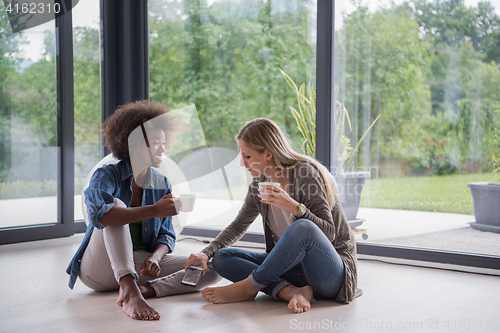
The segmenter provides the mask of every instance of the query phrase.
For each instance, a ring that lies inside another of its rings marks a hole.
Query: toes
[[[138,320],[150,320],[151,316],[150,312],[144,311],[146,312],[140,312],[137,314]]]
[[[215,304],[219,304],[219,302],[218,302],[216,297],[212,296],[208,296],[206,299],[207,302]]]
[[[159,313],[157,312],[153,309],[152,308],[149,312],[148,310],[148,319],[151,320],[158,320],[160,317]]]

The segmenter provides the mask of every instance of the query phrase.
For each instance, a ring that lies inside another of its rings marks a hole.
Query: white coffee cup
[[[178,199],[181,205],[180,207],[180,211],[183,212],[189,212],[193,211],[196,197],[195,194],[180,194],[179,196],[178,194]]]
[[[258,183],[259,189],[260,190],[264,187],[262,186],[269,185],[273,185],[278,187],[281,188],[281,184],[277,182],[260,182]]]

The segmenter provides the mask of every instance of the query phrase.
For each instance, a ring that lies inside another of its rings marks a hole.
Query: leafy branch
[[[315,158],[316,140],[316,93],[310,78],[307,87],[304,83],[298,88],[294,82],[285,72],[280,69],[284,78],[297,96],[299,111],[290,105],[290,109],[296,121],[298,128],[304,139],[302,146],[303,153]],[[346,168],[349,164],[360,145],[382,114],[378,116],[364,133],[353,149],[350,140],[345,131],[347,126],[351,132],[352,130],[351,123],[348,111],[342,103],[337,100],[339,89],[336,84],[334,87],[334,96],[335,104],[333,112],[335,127],[333,142],[335,150],[334,156],[342,169]]]

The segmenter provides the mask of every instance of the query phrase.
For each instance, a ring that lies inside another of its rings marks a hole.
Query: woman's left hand
[[[260,194],[261,202],[272,205],[283,210],[291,213],[295,213],[299,204],[297,201],[290,197],[290,196],[283,188],[273,185],[265,185],[259,190]]]
[[[141,276],[145,276],[149,278],[156,278],[158,277],[160,273],[160,269],[159,260],[153,255],[151,255],[144,261],[141,267],[140,274]]]

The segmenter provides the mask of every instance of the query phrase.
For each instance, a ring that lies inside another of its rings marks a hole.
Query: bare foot
[[[156,293],[149,283],[146,283],[146,284],[142,286],[138,286],[139,289],[141,293],[144,298],[148,298],[155,297],[156,295]],[[117,299],[117,304],[121,307],[123,304],[124,299],[123,294],[122,288],[120,288],[119,293],[119,295]]]
[[[157,320],[161,318],[158,312],[146,302],[140,290],[137,286],[132,278],[133,285],[128,281],[122,285],[122,281],[126,278],[124,277],[120,282],[121,286],[119,291],[119,295],[117,299],[117,304],[122,307],[124,312],[133,319],[140,320]]]
[[[289,302],[288,308],[296,313],[300,313],[308,311],[311,307],[310,302],[313,296],[313,291],[311,287],[307,286],[299,288],[292,285],[288,285],[278,292],[277,296]]]
[[[247,279],[222,287],[205,288],[201,290],[202,296],[207,302],[217,304],[237,302],[245,301],[254,299],[259,291],[259,290],[251,285],[247,277]]]
[[[124,298],[122,288],[120,287],[119,291],[119,295],[117,299],[117,304],[121,307],[123,306]]]

